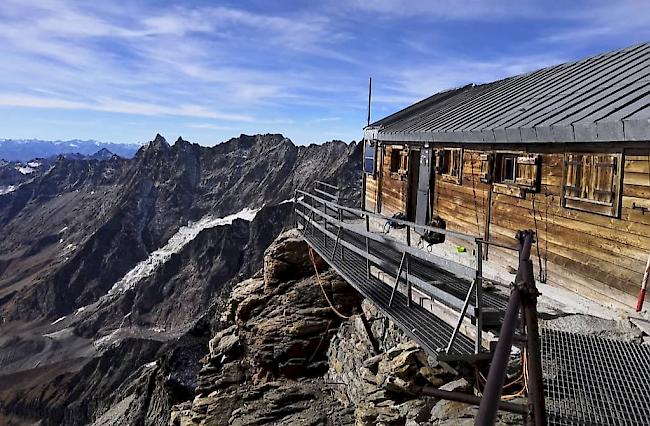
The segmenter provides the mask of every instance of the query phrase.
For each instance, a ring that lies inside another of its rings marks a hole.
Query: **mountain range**
[[[196,385],[199,361],[205,354],[219,305],[219,294],[261,269],[264,251],[283,229],[292,227],[292,200],[296,189],[307,189],[319,178],[341,186],[342,199],[354,205],[359,199],[361,148],[359,144],[334,141],[319,145],[297,146],[279,133],[238,137],[209,148],[179,138],[171,145],[160,134],[128,159],[115,155],[83,158],[59,156],[44,170],[0,197],[0,345],[0,424],[89,424],[97,421],[125,398],[134,398],[132,424],[142,424],[137,419],[149,419],[145,424],[166,424],[171,405],[191,399]],[[167,366],[152,375],[152,365]],[[163,380],[164,386],[155,386],[155,380]]]
[[[105,149],[112,153],[125,158],[132,158],[142,145],[134,144],[124,144],[105,142],[101,142],[93,140],[83,140],[49,141],[34,139],[0,139],[0,160],[25,162],[37,158],[45,158],[54,157],[63,154],[79,154],[85,156],[90,156],[101,150]]]

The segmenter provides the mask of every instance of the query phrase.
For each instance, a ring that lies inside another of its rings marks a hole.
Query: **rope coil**
[[[352,318],[352,316],[347,316],[343,314],[335,307],[327,294],[325,290],[319,273],[317,267],[312,247],[310,245],[308,248],[308,254],[314,268],[315,274],[317,278],[317,281],[321,289],[323,295],[329,306],[334,313],[341,318],[346,320]]]

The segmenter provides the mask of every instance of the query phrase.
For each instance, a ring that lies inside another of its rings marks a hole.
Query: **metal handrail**
[[[335,226],[340,226],[348,230],[395,249],[400,252],[407,252],[413,256],[447,270],[463,278],[470,280],[474,279],[476,275],[475,269],[443,258],[413,246],[409,246],[395,239],[385,237],[384,235],[375,233],[361,229],[351,224],[340,221],[302,200],[296,203],[305,207],[315,214],[327,220]]]
[[[427,225],[422,225],[407,221],[388,217],[381,214],[362,210],[351,207],[342,206],[319,197],[303,190],[297,190],[297,192],[305,196],[311,197],[322,203],[326,204],[333,208],[340,209],[352,213],[361,218],[366,217],[372,217],[384,220],[389,220],[395,223],[417,229],[421,229],[442,234],[472,242],[476,242],[479,237],[476,236],[434,227]]]
[[[413,256],[453,273],[472,282],[463,300],[445,292],[418,277],[410,275],[407,267],[406,276],[407,293],[411,291],[411,284],[448,306],[460,311],[458,318],[446,349],[447,354],[451,351],[464,318],[468,316],[474,318],[476,354],[480,353],[482,349],[483,303],[482,286],[483,276],[483,246],[491,245],[514,250],[515,248],[504,243],[499,243],[462,233],[387,217],[383,215],[340,205],[303,190],[297,190],[293,200],[298,214],[314,228],[314,220],[318,228],[336,240],[335,247],[341,245],[366,257],[368,273],[370,275],[370,262],[392,274],[389,270],[385,269],[388,265],[384,260],[370,254],[368,242],[372,240],[388,246],[403,254],[403,260]],[[432,254],[412,246],[409,239],[411,227],[427,230],[457,237],[475,243],[476,267],[474,268]],[[407,227],[407,243],[369,231],[369,217],[394,221]],[[357,234],[365,239],[366,245],[365,251],[342,241],[339,234],[343,228]],[[359,218],[365,218],[365,231],[357,225],[344,222],[342,212],[347,212]],[[393,293],[396,289],[397,283],[402,280],[401,266],[395,281]],[[328,225],[339,228],[336,235],[326,230]],[[475,304],[468,303],[473,292],[475,296]],[[309,211],[297,211],[298,204]],[[336,217],[328,213],[328,209],[336,213]],[[322,227],[317,224],[321,221],[316,216],[323,219]],[[320,204],[321,208],[314,205]]]
[[[337,191],[339,191],[339,187],[320,180],[316,180],[314,183],[316,184],[314,185],[322,185],[328,187]]]

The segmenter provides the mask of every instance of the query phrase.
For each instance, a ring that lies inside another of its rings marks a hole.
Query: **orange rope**
[[[347,316],[338,311],[333,304],[329,298],[325,290],[320,277],[316,264],[312,248],[308,246],[308,254],[314,268],[316,277],[317,277],[317,281],[321,289],[322,293],[333,312],[338,316],[343,319],[349,319],[353,317]]]

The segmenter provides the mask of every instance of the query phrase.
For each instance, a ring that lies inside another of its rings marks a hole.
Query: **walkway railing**
[[[451,353],[465,317],[469,317],[474,324],[474,354],[483,352],[482,340],[485,304],[482,288],[483,274],[483,247],[487,242],[478,237],[462,233],[387,217],[379,214],[341,205],[333,201],[338,198],[336,192],[328,191],[328,195],[323,195],[323,191],[315,188],[316,194],[298,190],[294,200],[297,219],[305,233],[313,233],[316,228],[322,235],[322,241],[325,246],[333,240],[334,248],[332,256],[339,251],[341,258],[345,258],[345,251],[349,250],[364,258],[366,265],[366,274],[370,277],[373,266],[387,274],[393,278],[390,305],[401,282],[406,286],[407,304],[411,305],[413,288],[459,313],[450,337],[444,348],[445,353]],[[475,267],[470,267],[436,255],[413,245],[413,233],[422,233],[426,231],[436,232],[469,243],[474,247]],[[422,265],[438,268],[470,283],[468,287],[464,287],[462,296],[457,292],[450,292],[415,271],[414,266],[421,269]],[[370,226],[371,220],[392,221],[405,229],[406,243],[387,236],[382,232],[373,232]],[[380,250],[370,250],[373,245],[380,247],[393,253],[398,253],[399,259],[383,255]],[[328,184],[328,190],[337,190],[334,186]]]

